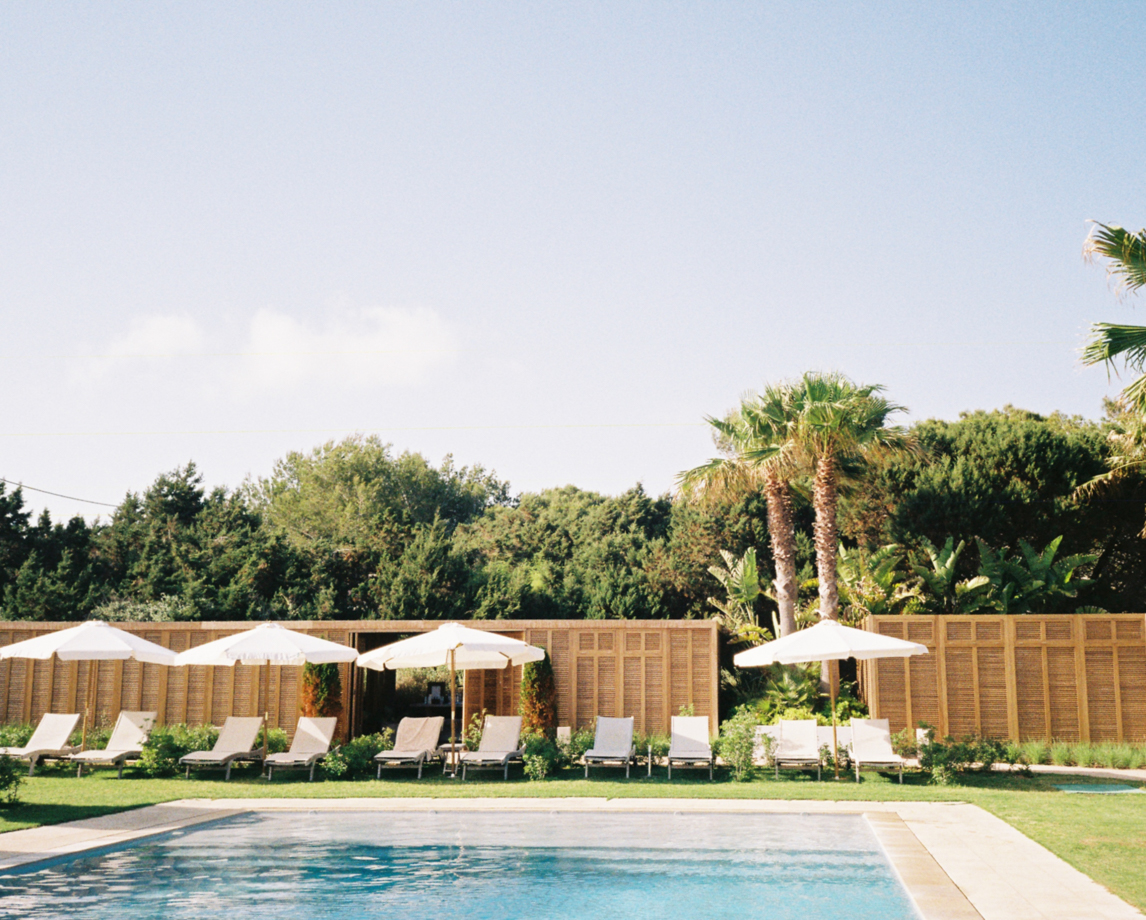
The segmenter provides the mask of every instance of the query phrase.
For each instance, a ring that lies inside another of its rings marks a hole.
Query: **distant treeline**
[[[456,468],[449,457],[437,468],[415,453],[396,454],[378,439],[356,437],[279,460],[271,476],[231,490],[206,491],[194,464],[163,474],[143,494],[128,494],[108,521],[53,523],[46,512],[33,522],[20,490],[0,488],[0,616],[6,619],[79,620],[90,616],[142,620],[545,618],[677,618],[709,616],[725,589],[708,569],[721,563],[721,549],[739,556],[754,547],[763,572],[770,568],[765,502],[757,493],[710,503],[647,495],[639,485],[616,498],[567,487],[513,496],[509,485],[481,467]],[[1078,572],[1094,580],[1076,596],[1049,601],[1070,610],[1086,604],[1113,610],[1143,610],[1146,589],[1145,484],[1137,473],[1081,499],[1075,490],[1108,469],[1110,424],[1008,409],[966,414],[956,422],[926,421],[913,427],[922,451],[851,471],[840,508],[844,544],[869,552],[893,542],[910,558],[923,559],[927,542],[941,548],[949,538],[968,543],[958,560],[960,578],[979,572],[983,546],[1015,551],[1023,541],[1040,550],[1061,535],[1059,555],[1088,554],[1097,557]],[[810,508],[798,497],[796,505],[804,595],[814,597]],[[767,624],[767,600],[759,611]]]

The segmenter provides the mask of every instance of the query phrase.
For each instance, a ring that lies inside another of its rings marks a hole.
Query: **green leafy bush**
[[[12,724],[0,725],[0,747],[24,747],[30,739],[35,727],[27,723],[14,723]]]
[[[280,753],[286,751],[289,746],[287,733],[284,729],[278,728],[270,728],[267,740],[267,754]],[[257,738],[255,747],[261,749],[263,745],[263,730],[260,730]]]
[[[301,714],[307,717],[338,717],[342,711],[342,686],[340,670],[338,664],[318,664],[306,663],[303,668]]]
[[[379,733],[359,736],[327,754],[321,764],[323,775],[330,779],[350,780],[367,778],[373,775],[376,768],[373,759],[379,752],[392,749],[395,735],[391,729],[385,729]]]
[[[660,733],[651,733],[637,732],[634,736],[634,743],[638,755],[647,755],[651,745],[653,759],[663,758],[667,755],[671,745],[671,736]]]
[[[105,748],[113,727],[106,725],[88,726],[85,734],[81,723],[80,727],[73,731],[69,738],[69,745],[79,747],[82,739],[87,750]]]
[[[470,722],[463,732],[462,741],[470,751],[475,751],[479,748],[484,727],[484,722],[487,715],[487,710],[483,708],[480,712],[475,712],[471,718]]]
[[[742,709],[733,716],[721,724],[719,737],[716,742],[716,753],[732,768],[734,780],[743,781],[751,778],[758,720],[754,712],[748,709]]]
[[[218,738],[218,731],[215,727],[207,725],[190,726],[185,724],[154,726],[143,748],[138,767],[149,777],[170,776],[179,771],[179,758],[194,751],[209,750]]]
[[[929,730],[926,741],[918,746],[918,755],[922,769],[930,774],[932,782],[939,785],[947,785],[957,782],[958,776],[971,771],[988,772],[998,763],[1012,765],[1025,763],[1020,746],[1008,741],[967,737],[958,740],[948,737],[941,740],[935,739],[933,730]]]
[[[557,770],[562,765],[563,757],[562,752],[556,743],[541,732],[531,732],[522,737],[523,757],[525,774],[533,781],[540,781]]]
[[[18,803],[19,789],[25,778],[26,770],[23,764],[6,755],[0,755],[0,804],[11,805]]]
[[[587,728],[583,728],[572,731],[569,740],[557,743],[562,755],[563,761],[567,764],[576,764],[588,750],[592,748],[594,740],[594,730]]]

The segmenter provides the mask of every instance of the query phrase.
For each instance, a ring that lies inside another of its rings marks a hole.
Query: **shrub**
[[[591,749],[594,741],[594,731],[587,728],[581,728],[572,732],[568,741],[558,742],[558,748],[561,753],[563,762],[567,764],[573,764],[579,761],[586,752]]]
[[[716,746],[717,753],[732,769],[734,778],[739,782],[751,778],[753,767],[753,760],[756,738],[757,717],[751,710],[743,709],[722,724]]]
[[[671,745],[671,736],[659,733],[649,733],[637,732],[634,736],[634,745],[638,755],[647,754],[650,748],[653,758],[663,758],[667,755]]]
[[[139,767],[147,776],[154,777],[169,776],[175,774],[179,769],[178,759],[194,751],[211,749],[217,738],[218,730],[210,725],[189,726],[185,724],[174,724],[154,727],[143,749],[139,762]]]
[[[1073,753],[1071,745],[1066,742],[1056,742],[1051,743],[1050,752],[1050,762],[1055,765],[1060,766],[1073,765]]]
[[[552,663],[547,653],[541,661],[525,663],[523,670],[520,704],[523,732],[539,732],[550,738],[554,737],[557,723],[556,688]]]
[[[392,729],[385,729],[379,733],[360,736],[335,749],[326,756],[320,765],[326,778],[349,780],[365,778],[372,776],[376,768],[373,758],[379,752],[392,749],[394,741],[394,735]]]
[[[76,729],[69,737],[69,745],[79,747],[82,739],[87,749],[105,748],[111,733],[111,727],[104,725],[89,725],[86,730],[86,737],[81,723],[81,727]]]
[[[480,712],[475,712],[471,718],[469,726],[464,729],[461,740],[466,745],[469,750],[474,751],[478,750],[481,740],[485,719],[487,715],[487,711],[484,707]]]
[[[278,728],[271,728],[267,739],[267,754],[285,752],[289,746],[287,733],[284,729]],[[261,748],[263,744],[263,732],[261,729],[256,741],[256,748]]]
[[[5,754],[0,756],[0,804],[7,805],[15,805],[18,801],[19,789],[25,778],[26,770],[22,764]]]
[[[561,765],[562,753],[557,744],[543,733],[535,731],[522,736],[522,741],[524,768],[525,773],[531,781],[539,781],[554,772]]]
[[[932,782],[939,785],[947,785],[955,782],[960,774],[974,770],[982,772],[990,771],[997,762],[1012,765],[1026,762],[1018,745],[1006,741],[968,737],[958,740],[949,737],[937,741],[930,732],[927,742],[919,746],[920,766],[930,774]]]
[[[308,663],[304,665],[302,677],[302,701],[300,707],[301,715],[308,717],[338,717],[342,712],[342,685],[339,666],[335,664],[312,664]]]
[[[0,747],[24,747],[34,731],[34,726],[27,723],[13,723],[15,724],[0,725]]]

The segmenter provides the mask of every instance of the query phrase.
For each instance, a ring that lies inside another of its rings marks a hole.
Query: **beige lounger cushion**
[[[263,723],[262,717],[232,717],[227,718],[215,744],[211,751],[200,751],[190,753],[179,760],[183,764],[224,764],[238,756],[251,753]]]
[[[464,752],[459,755],[463,762],[469,764],[503,763],[507,760],[520,755],[519,747],[522,720],[520,716],[487,716],[478,750],[474,752]]]
[[[28,759],[35,757],[58,755],[62,756],[75,750],[67,743],[80,718],[79,714],[59,714],[45,713],[26,745],[20,748],[12,747],[0,748],[0,754],[19,759]]]
[[[418,718],[404,717],[399,724],[393,749],[389,751],[383,751],[376,755],[375,761],[415,761],[433,756],[436,752],[444,720],[442,716]]]
[[[895,753],[891,744],[889,723],[888,719],[863,719],[853,718],[851,722],[852,730],[851,754],[853,761],[862,766],[890,766],[901,767],[905,760]]]
[[[784,763],[795,764],[820,764],[817,727],[815,720],[781,720],[780,725],[779,741],[773,754],[774,761],[779,765]]]
[[[142,750],[157,717],[157,712],[133,711],[121,711],[105,749],[84,751],[70,756],[72,761],[84,763],[116,763],[129,757],[137,757],[142,754]]]
[[[584,756],[585,760],[627,760],[634,754],[633,744],[634,722],[633,718],[611,718],[598,716],[597,721],[593,748],[586,752]]]
[[[668,758],[676,760],[703,760],[710,759],[713,753],[709,740],[709,718],[704,716],[674,716],[672,720],[671,743]]]
[[[298,764],[308,765],[313,761],[325,755],[329,751],[337,725],[337,717],[301,717],[297,724],[294,737],[289,751],[271,754],[266,759],[266,763],[271,766],[280,766]]]

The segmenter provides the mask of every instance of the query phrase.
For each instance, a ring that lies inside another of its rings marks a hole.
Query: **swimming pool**
[[[758,918],[789,920],[848,916],[849,920],[917,920],[918,916],[865,819],[859,815],[603,814],[542,812],[246,814],[107,853],[68,860],[23,873],[0,877],[0,917],[69,918],[283,918],[387,917],[405,920],[555,918],[574,920],[605,917],[707,920]]]

